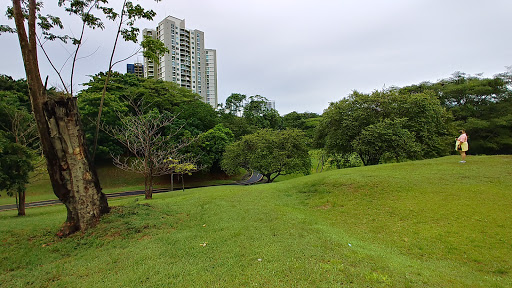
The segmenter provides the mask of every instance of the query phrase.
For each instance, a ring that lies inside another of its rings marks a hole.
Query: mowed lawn
[[[59,206],[27,209],[27,217],[16,217],[16,211],[0,212],[0,287],[512,287],[512,156],[470,156],[465,164],[458,163],[459,157],[451,156],[437,159],[329,171],[276,183],[251,186],[221,186],[158,194],[150,202],[137,197],[109,201],[113,209],[93,230],[64,239],[54,237],[65,218],[65,207]]]

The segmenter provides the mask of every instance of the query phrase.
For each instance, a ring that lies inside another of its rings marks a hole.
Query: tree
[[[408,130],[403,128],[405,119],[397,119],[393,120],[385,119],[384,121],[365,127],[357,138],[352,143],[355,151],[360,157],[365,166],[378,164],[383,156],[394,159],[398,162],[404,159],[416,159],[420,153],[420,146],[413,134]]]
[[[3,147],[1,165],[0,171],[7,179],[3,182],[3,186],[10,196],[16,196],[16,202],[19,216],[25,216],[25,185],[28,181],[28,173],[33,171],[36,166],[41,166],[42,161],[36,161],[35,153],[39,151],[39,141],[34,119],[23,100],[26,100],[25,95],[20,95],[13,86],[4,86],[3,89],[13,89],[15,90],[8,90],[0,91],[0,132],[2,136]],[[21,83],[26,86],[26,81]],[[14,82],[11,77],[10,82]],[[25,165],[28,160],[29,164]],[[38,163],[31,163],[33,161]]]
[[[316,128],[318,125],[321,119],[320,115],[311,112],[307,112],[299,113],[294,111],[287,114],[282,117],[283,121],[283,128],[292,128],[299,129],[305,132],[306,136],[311,139],[314,138]]]
[[[169,159],[168,160],[168,165],[172,172],[171,175],[172,178],[174,173],[175,174],[181,175],[182,179],[182,191],[184,191],[185,183],[184,178],[184,174],[192,175],[192,173],[197,171],[201,169],[193,163],[195,161],[182,161],[175,159],[171,158]],[[171,191],[174,190],[173,187],[173,182],[171,185]]]
[[[246,95],[237,93],[232,93],[226,100],[225,104],[225,108],[229,114],[240,116],[243,111],[243,108],[245,104],[244,102],[246,101],[247,97]]]
[[[280,129],[282,126],[282,119],[277,110],[268,107],[267,104],[270,101],[265,97],[258,95],[248,97],[248,101],[243,108],[243,116],[249,124],[253,125],[260,129],[266,129],[264,128],[275,129]]]
[[[172,107],[171,111],[176,115],[177,115],[177,119],[176,123],[183,125],[182,131],[187,131],[192,136],[197,136],[215,127],[219,120],[217,115],[215,111],[212,106],[207,103],[203,102],[199,100],[194,100],[192,101],[187,101],[180,103],[176,106]]]
[[[199,95],[172,82],[150,79],[139,78],[131,74],[124,74],[113,72],[105,95],[102,124],[113,127],[121,124],[117,114],[128,115],[130,108],[129,98],[136,102],[144,101],[149,108],[155,108],[161,113],[170,112],[177,116],[171,125],[165,129],[181,129],[178,136],[185,137],[194,137],[214,127],[218,121],[217,114],[211,106],[199,100]],[[78,94],[78,101],[80,112],[88,121],[84,121],[84,129],[91,148],[96,128],[95,121],[100,103],[104,81],[106,74],[102,72],[92,76],[90,81],[84,85],[89,87]],[[98,135],[98,144],[96,161],[110,160],[110,152],[117,155],[121,153],[122,145],[102,130]]]
[[[145,179],[145,199],[151,199],[153,191],[153,177],[174,173],[175,167],[169,164],[167,160],[172,159],[180,164],[187,157],[179,151],[192,143],[192,139],[184,139],[177,141],[172,138],[179,132],[179,128],[166,135],[164,133],[166,128],[171,126],[176,117],[169,113],[160,113],[156,108],[150,109],[141,102],[137,103],[132,103],[132,107],[135,114],[126,116],[119,114],[121,125],[116,127],[112,127],[104,126],[104,130],[119,141],[128,149],[130,153],[129,157],[123,157],[120,155],[113,155],[114,161],[114,165],[124,170],[133,172],[143,174]],[[181,173],[189,173],[192,169],[185,171],[183,167],[179,166]]]
[[[139,4],[135,5],[130,1],[124,0],[120,15],[120,19],[115,41],[114,44],[111,55],[108,69],[103,88],[96,125],[95,138],[94,136],[93,158],[94,158],[96,152],[99,129],[104,100],[107,88],[111,75],[113,66],[119,62],[113,63],[113,59],[118,41],[119,35],[123,36],[124,40],[136,43],[139,30],[138,28],[134,27],[135,19],[141,19],[152,20],[156,14],[153,10],[145,11]],[[169,49],[159,40],[144,36],[141,45],[144,48],[143,55],[155,62],[158,60],[158,54],[169,52]],[[119,15],[112,11],[106,13],[109,18],[114,19]],[[125,23],[128,27],[122,27]]]
[[[84,119],[83,123],[83,127],[86,137],[88,147],[93,147],[96,124],[95,120],[98,114],[98,111],[102,96],[101,92],[93,92],[83,91],[79,94],[78,101],[78,106],[81,114]],[[118,114],[127,115],[130,111],[128,102],[124,100],[124,98],[109,92],[105,95],[104,102],[104,106],[102,114],[102,122],[108,126],[120,126]],[[98,145],[95,160],[97,164],[100,161],[111,161],[111,154],[118,155],[124,152],[124,146],[105,132],[101,131],[99,132],[97,141]]]
[[[408,94],[400,92],[397,88],[381,91],[376,91],[370,94],[365,94],[355,91],[347,98],[330,104],[323,115],[315,137],[317,147],[323,148],[331,155],[344,155],[348,157],[353,153],[358,153],[365,164],[376,164],[375,159],[381,157],[373,154],[369,154],[366,146],[361,139],[368,139],[370,134],[385,137],[374,141],[400,141],[404,137],[415,143],[420,149],[418,153],[407,153],[401,156],[407,155],[414,158],[430,158],[445,155],[449,152],[451,139],[448,135],[448,126],[449,116],[433,93],[428,91],[423,93]],[[395,153],[392,146],[387,144],[380,149],[387,149],[386,153]],[[381,129],[391,129],[393,136],[387,134]]]
[[[0,190],[5,190],[11,196],[16,195],[16,202],[19,216],[25,216],[25,197],[26,185],[29,180],[29,174],[34,168],[32,161],[34,155],[30,149],[20,144],[13,142],[7,137],[3,131],[0,131]]]
[[[67,218],[65,224],[60,233],[62,235],[67,235],[79,230],[83,231],[95,225],[101,216],[109,211],[108,203],[106,197],[101,191],[96,171],[89,160],[75,99],[60,95],[54,98],[49,98],[41,79],[38,61],[36,26],[39,6],[36,0],[28,0],[28,7],[24,7],[22,0],[13,0],[12,15],[15,22],[29,88],[29,93],[33,111],[40,137],[42,149],[47,161],[47,167],[54,192],[59,199],[67,206]],[[55,17],[46,17],[52,21],[45,24],[61,25],[60,20]],[[52,27],[39,25],[45,31]],[[28,21],[27,31],[25,26]]]
[[[209,167],[211,172],[221,171],[221,164],[222,156],[225,151],[226,147],[230,144],[234,142],[234,136],[230,129],[226,128],[222,124],[218,124],[213,128],[202,134],[198,137],[198,141],[193,145],[201,152],[197,152],[194,154],[200,155],[200,163],[205,167]]]
[[[241,139],[242,136],[250,134],[255,132],[255,128],[249,124],[245,118],[234,115],[229,113],[225,113],[224,111],[219,111],[219,120],[222,125],[231,130],[235,137],[235,139]]]
[[[226,147],[226,151],[223,156],[222,164],[222,168],[230,174],[237,173],[240,168],[257,171],[263,175],[269,183],[276,179],[278,176],[283,175],[300,172],[306,175],[310,173],[311,167],[311,161],[307,146],[307,139],[302,131],[294,129],[288,129],[280,131],[276,131],[268,129],[262,129],[256,133],[244,136],[241,140],[234,143]]]
[[[39,69],[37,45],[41,47],[47,56],[41,40],[50,40],[59,39],[65,41],[72,37],[56,35],[49,31],[55,27],[63,29],[63,25],[59,18],[51,15],[43,15],[39,12],[43,4],[34,0],[23,1],[19,0],[13,0],[13,7],[8,9],[7,15],[15,21],[16,29],[5,26],[1,27],[0,32],[17,32],[19,40],[28,83],[32,108],[40,136],[42,149],[46,159],[48,171],[55,195],[67,206],[67,219],[59,235],[68,235],[79,230],[84,231],[96,224],[101,216],[109,211],[107,199],[101,190],[95,168],[90,161],[87,150],[75,99],[71,97],[72,92],[54,97],[48,98],[45,82],[43,86]],[[74,67],[85,27],[103,29],[103,24],[100,19],[91,13],[92,9],[100,10],[110,19],[115,19],[118,15],[113,9],[105,6],[107,0],[73,0],[65,10],[71,14],[79,16],[83,24],[80,38],[71,38],[76,46],[71,72],[71,83],[72,83]],[[133,22],[130,22],[131,28],[122,31],[123,37],[132,38],[138,32],[138,28],[133,28]],[[124,15],[126,7],[137,15],[143,9],[138,5],[124,5],[120,15]],[[63,83],[64,89],[66,86],[60,73],[50,61]],[[69,1],[59,1],[59,6],[65,6]],[[40,28],[41,36],[37,34],[36,25]],[[24,26],[27,22],[28,33]]]

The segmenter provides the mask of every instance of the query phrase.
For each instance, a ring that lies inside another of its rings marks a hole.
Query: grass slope
[[[512,156],[472,156],[466,164],[459,164],[456,156],[437,159],[330,171],[282,182],[248,187],[232,186],[203,188],[155,195],[155,200],[145,201],[141,197],[110,201],[114,208],[93,231],[59,240],[54,235],[65,217],[65,207],[57,206],[31,209],[27,217],[15,217],[15,211],[0,212],[0,287],[282,287],[512,287]]]

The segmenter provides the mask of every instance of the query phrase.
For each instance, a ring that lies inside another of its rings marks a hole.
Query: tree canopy
[[[241,137],[242,139],[226,147],[226,151],[223,156],[222,164],[222,168],[230,174],[237,173],[240,168],[256,171],[264,175],[268,182],[272,182],[277,176],[300,172],[306,175],[310,173],[311,165],[311,160],[308,152],[307,139],[302,131],[295,129],[288,129],[280,131],[266,129],[262,129],[255,133]]]
[[[448,125],[449,115],[432,92],[409,94],[400,93],[397,89],[390,89],[366,94],[355,91],[347,98],[330,104],[329,108],[324,113],[316,135],[316,142],[330,154],[336,154],[349,155],[353,153],[358,153],[365,165],[377,164],[384,153],[394,153],[389,148],[378,156],[369,157],[367,153],[372,147],[367,147],[370,143],[385,142],[388,148],[395,146],[403,146],[403,140],[419,148],[418,153],[407,153],[399,155],[395,153],[391,157],[400,160],[404,155],[408,159],[437,157],[448,154]],[[380,149],[387,148],[382,145]]]
[[[212,128],[217,124],[218,118],[214,109],[209,105],[200,101],[198,95],[187,89],[179,86],[175,83],[152,79],[139,78],[132,74],[122,74],[114,71],[111,76],[104,102],[102,121],[105,125],[117,127],[120,123],[116,114],[127,115],[135,111],[130,108],[129,101],[137,102],[144,101],[150,109],[155,108],[161,113],[173,113],[177,118],[168,126],[175,130],[180,127],[180,136],[194,137]],[[105,73],[100,73],[91,77],[90,81],[84,85],[88,87],[80,92],[78,96],[79,109],[84,118],[84,128],[87,137],[88,143],[92,143],[96,124],[94,120],[97,114],[104,82]],[[104,132],[100,132],[98,137],[97,160],[106,160],[110,158],[110,153],[119,154],[122,147]]]
[[[469,136],[470,149],[468,153],[477,154],[512,154],[512,148],[512,71],[510,67],[507,72],[501,73],[489,78],[485,78],[480,75],[470,75],[456,71],[451,77],[434,83],[426,82],[401,88],[401,92],[410,94],[421,93],[425,91],[432,91],[440,101],[441,105],[447,109],[453,116],[453,123],[451,133],[455,138],[458,129],[465,129]]]

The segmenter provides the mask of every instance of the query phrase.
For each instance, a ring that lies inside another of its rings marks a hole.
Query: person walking
[[[464,129],[463,129],[459,131],[461,134],[456,140],[456,148],[459,152],[460,150],[461,159],[460,163],[466,163],[466,151],[468,151],[468,137]]]

